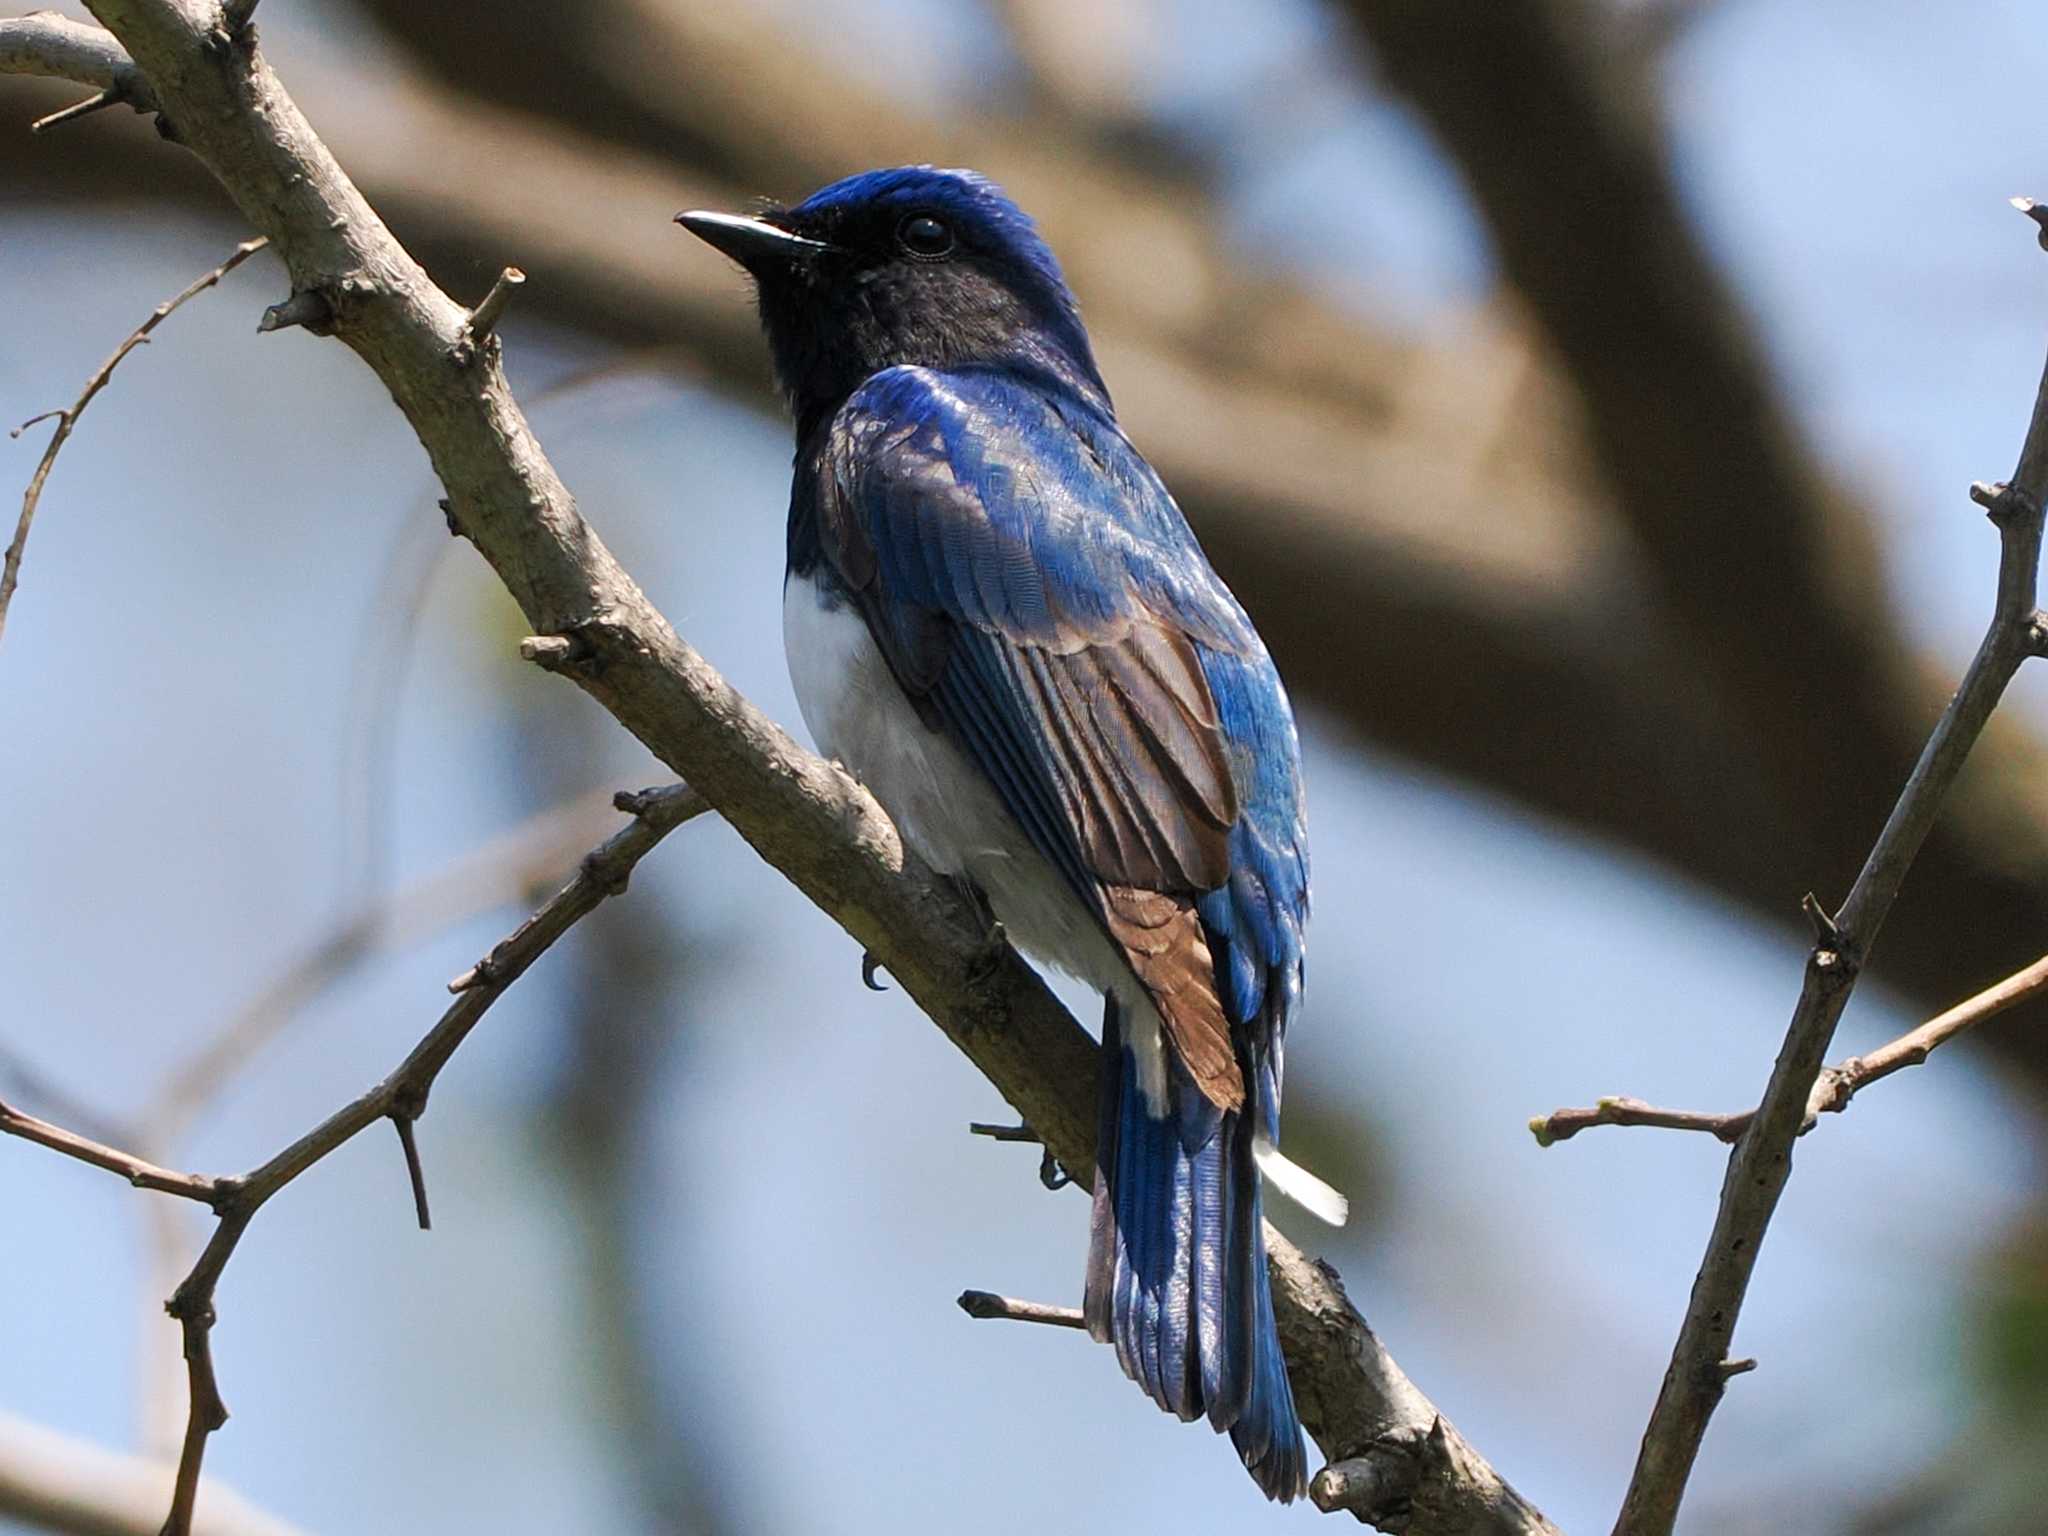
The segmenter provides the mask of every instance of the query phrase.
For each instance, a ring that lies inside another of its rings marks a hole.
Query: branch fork
[[[2048,368],[2044,370],[2017,468],[2009,482],[1972,485],[1970,497],[1985,508],[2000,537],[2000,555],[1993,612],[1975,656],[1921,754],[1839,912],[1828,918],[1810,898],[1806,908],[1817,932],[1799,998],[1761,1102],[1737,1132],[1715,1220],[1619,1517],[1614,1536],[1669,1536],[1709,1421],[1728,1378],[1726,1346],[1738,1319],[1756,1258],[1790,1173],[1792,1148],[1822,1104],[1847,1101],[1855,1089],[1847,1071],[1823,1084],[1824,1056],[1866,956],[1965,761],[2021,664],[2040,647],[2037,588],[2048,480]],[[2048,213],[2029,199],[2014,204],[2034,221],[2048,250]]]

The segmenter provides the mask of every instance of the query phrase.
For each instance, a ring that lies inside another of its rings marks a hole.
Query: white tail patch
[[[1273,1188],[1316,1218],[1333,1227],[1342,1227],[1348,1219],[1349,1201],[1344,1194],[1285,1156],[1262,1135],[1254,1139],[1253,1153],[1256,1166]]]

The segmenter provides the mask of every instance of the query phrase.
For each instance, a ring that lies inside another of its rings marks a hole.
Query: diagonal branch
[[[337,335],[376,371],[428,450],[460,527],[496,570],[538,634],[573,642],[556,664],[693,785],[742,836],[872,954],[991,1080],[1068,1168],[1093,1166],[1095,1046],[1034,972],[986,930],[971,904],[909,854],[873,799],[841,770],[802,750],[678,637],[588,526],[528,428],[502,373],[498,341],[470,345],[467,312],[440,291],[392,236],[300,114],[247,32],[231,38],[169,0],[94,0],[93,9],[145,71],[182,141],[203,161],[283,256],[297,292],[320,295]],[[1398,1520],[1410,1509],[1431,1511],[1437,1532],[1531,1533],[1553,1529],[1465,1444],[1385,1353],[1330,1273],[1274,1234],[1270,1241],[1279,1324],[1304,1422],[1332,1459],[1352,1458],[1379,1444],[1414,1461],[1417,1485],[1398,1506],[1357,1507],[1360,1518]],[[202,1338],[211,1248],[190,1277],[188,1332]],[[344,1123],[382,1116],[352,1105]],[[295,1148],[275,1172],[295,1169]]]
[[[1446,340],[1400,347],[1324,313],[1282,330],[1346,353],[1363,376],[1338,405],[1266,328],[1287,307],[1243,269],[1212,313],[1223,329],[1256,322],[1249,340],[1175,338],[1084,275],[1091,330],[1131,431],[1173,487],[1216,563],[1255,612],[1293,691],[1348,728],[1407,758],[1511,796],[1541,813],[1619,839],[1778,923],[1793,876],[1845,887],[1891,797],[1870,763],[1908,765],[1947,689],[1929,685],[1945,670],[1902,645],[1900,612],[1880,602],[1809,611],[1785,566],[1761,610],[1853,633],[1855,651],[1902,658],[1876,685],[1888,718],[1881,739],[1831,707],[1798,762],[1730,746],[1731,708],[1706,678],[1720,647],[1674,644],[1673,609],[1649,592],[1643,558],[1588,475],[1574,395],[1515,307],[1490,303],[1451,322]],[[294,92],[321,124],[326,141],[429,269],[491,275],[514,253],[532,277],[518,303],[767,409],[771,397],[757,330],[724,274],[646,236],[684,202],[733,207],[747,189],[797,190],[799,169],[751,169],[723,190],[676,150],[644,153],[599,141],[583,118],[533,119],[395,69],[326,73],[295,65]],[[1959,982],[1985,983],[2022,961],[2015,936],[2048,910],[2048,816],[2027,789],[2048,772],[2040,738],[2008,716],[1986,739],[1915,871],[1908,911],[1880,958],[1886,983],[1937,1006]],[[219,191],[193,159],[138,152],[142,136],[111,113],[50,144],[0,130],[0,182],[49,205],[151,201],[218,216]],[[825,65],[787,45],[773,54],[701,51],[694,70],[778,81],[785,99],[803,98]],[[1839,563],[1829,588],[1868,593],[1869,508],[1837,505],[1821,550]],[[2048,1031],[2001,1030],[1986,1043],[2032,1077],[2048,1079]],[[481,15],[479,0],[394,8],[408,28],[461,26]],[[1059,247],[1108,223],[1056,201],[1042,210]],[[1690,524],[1699,538],[1758,549],[1745,525],[1722,515]],[[1779,668],[1752,687],[1804,691],[1814,669]],[[1840,654],[1800,630],[1786,635],[1783,654]],[[40,82],[21,82],[18,93],[22,121],[41,107]],[[1600,754],[1558,753],[1559,739],[1600,740]],[[867,151],[854,139],[833,153],[842,168]],[[1211,361],[1217,345],[1232,346],[1243,367]],[[584,97],[575,111],[603,118],[607,104]]]
[[[2048,482],[2048,367],[2044,371],[2012,483],[1970,490],[1999,531],[2001,551],[1993,616],[1961,685],[1936,725],[1839,912],[1816,916],[1817,940],[1808,960],[1800,997],[1761,1103],[1731,1155],[1712,1232],[1616,1527],[1617,1536],[1668,1536],[1707,1427],[1726,1385],[1728,1348],[1763,1239],[1790,1173],[1793,1144],[1801,1132],[1833,1033],[1884,920],[1972,747],[2018,669],[2041,645],[2042,621],[2035,604]]]
[[[132,350],[149,342],[151,333],[168,315],[201,292],[218,284],[224,277],[269,243],[261,237],[241,243],[225,261],[201,276],[174,297],[161,303],[90,376],[81,392],[70,405],[35,417],[12,430],[13,437],[44,420],[55,418],[57,425],[29,481],[14,534],[0,560],[0,634],[4,634],[7,613],[17,586],[24,549],[44,486],[56,459],[86,407],[110,381],[114,371]],[[37,17],[28,20],[56,22],[63,18]],[[79,28],[89,33],[98,29]]]
[[[178,1174],[0,1105],[0,1129],[126,1178],[136,1186],[200,1200],[213,1208],[220,1220],[196,1263],[165,1305],[182,1329],[190,1404],[165,1536],[190,1536],[206,1443],[228,1417],[209,1350],[215,1293],[222,1274],[258,1211],[269,1199],[326,1156],[377,1122],[390,1119],[401,1127],[417,1207],[424,1222],[424,1193],[409,1126],[423,1114],[437,1075],[496,1000],[560,937],[609,896],[623,892],[633,867],[673,829],[710,808],[685,785],[617,797],[634,820],[585,857],[577,875],[477,964],[475,978],[392,1073],[254,1170],[237,1178]]]

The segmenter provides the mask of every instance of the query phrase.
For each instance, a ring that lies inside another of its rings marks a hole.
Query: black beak
[[[801,236],[754,217],[698,210],[679,212],[674,222],[754,273],[836,248],[829,244]]]

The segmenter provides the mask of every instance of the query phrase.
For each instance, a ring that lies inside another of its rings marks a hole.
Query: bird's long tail
[[[1218,1111],[1168,1062],[1165,1114],[1148,1114],[1137,1051],[1126,1037],[1124,1013],[1112,997],[1105,1012],[1103,1085],[1084,1318],[1094,1339],[1114,1343],[1122,1368],[1164,1409],[1187,1421],[1206,1414],[1217,1431],[1227,1431],[1252,1477],[1269,1497],[1285,1503],[1304,1493],[1306,1470],[1300,1428],[1274,1321],[1261,1219],[1260,1186],[1251,1126],[1243,1115]]]

